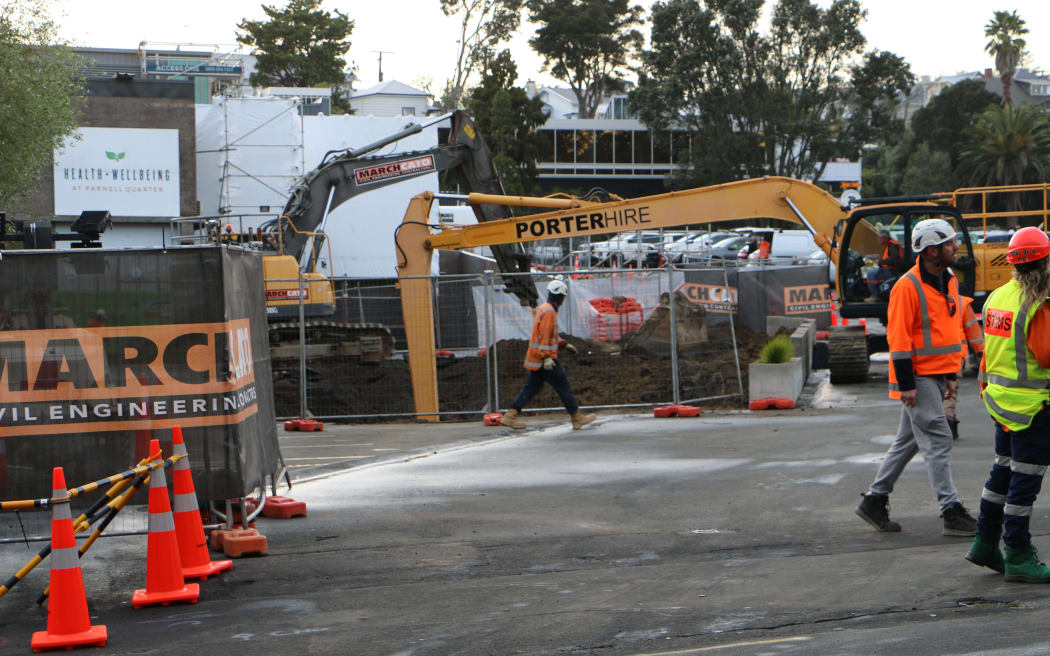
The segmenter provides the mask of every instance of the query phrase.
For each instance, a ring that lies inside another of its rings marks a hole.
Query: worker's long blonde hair
[[[1022,290],[1023,302],[1036,307],[1050,296],[1050,257],[1045,257],[1036,261],[1023,264],[1015,265],[1014,278],[1020,283]]]

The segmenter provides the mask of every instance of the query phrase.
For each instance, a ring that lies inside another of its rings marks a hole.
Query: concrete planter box
[[[775,364],[759,363],[752,363],[748,365],[749,387],[749,401],[753,402],[763,399],[784,399],[789,401],[793,404],[798,400],[805,382],[805,365],[802,357],[796,356],[788,362]]]

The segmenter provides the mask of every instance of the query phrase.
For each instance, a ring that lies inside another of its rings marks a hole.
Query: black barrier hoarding
[[[170,454],[171,426],[182,425],[197,493],[203,501],[241,497],[263,483],[265,474],[277,475],[278,456],[261,256],[241,249],[209,246],[156,249],[61,251],[5,251],[0,262],[0,456],[0,499],[43,497],[52,466],[63,466],[72,485],[95,480],[126,469],[147,455],[149,439],[160,439],[166,455]]]
[[[766,265],[730,270],[725,274],[720,270],[685,270],[685,283],[678,288],[691,302],[703,306],[707,311],[708,323],[722,321],[732,311],[737,321],[757,332],[766,331],[766,316],[789,316],[815,319],[817,329],[824,330],[829,327],[833,301],[833,289],[830,285],[827,268],[823,266],[785,266]],[[724,275],[728,275],[729,287],[726,287]]]
[[[769,265],[759,267],[743,269],[738,273],[741,298],[750,300],[749,307],[741,310],[741,321],[757,330],[765,331],[765,316],[784,316],[815,319],[817,330],[826,330],[830,324],[830,313],[834,302],[833,289],[830,285],[827,267],[819,265],[809,266],[782,266]]]

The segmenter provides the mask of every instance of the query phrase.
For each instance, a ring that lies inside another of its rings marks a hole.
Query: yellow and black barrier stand
[[[128,484],[130,477],[125,477],[126,472],[77,489],[89,491],[88,487],[95,489],[107,481],[115,479],[114,484],[88,509],[74,520],[74,533],[84,532],[90,525],[94,514],[104,507],[112,507],[115,502],[113,500]],[[0,587],[0,597],[3,596],[50,554],[51,548],[50,544],[29,560],[25,565]],[[148,476],[148,472],[161,466],[173,464],[179,457],[174,457],[166,461],[153,463],[161,455],[159,452],[141,461],[138,467],[129,471],[139,472],[139,476]],[[39,504],[30,507],[45,507],[59,500],[53,499],[39,499],[35,500],[7,502],[13,504]],[[131,495],[126,492],[121,498],[120,509],[124,506]],[[112,521],[114,513],[107,520]],[[137,479],[130,483],[135,485]]]

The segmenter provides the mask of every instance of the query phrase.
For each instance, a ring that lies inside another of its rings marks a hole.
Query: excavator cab
[[[935,218],[945,220],[955,229],[958,246],[955,265],[952,269],[959,283],[960,295],[974,296],[976,265],[972,242],[961,217],[954,207],[921,202],[901,202],[909,199],[863,199],[861,205],[852,211],[847,221],[839,248],[840,255],[836,275],[836,282],[841,303],[840,314],[846,318],[879,318],[885,322],[890,289],[897,279],[915,264],[917,254],[911,248],[911,235],[913,227],[920,221]],[[873,242],[870,235],[877,235],[881,231],[887,231],[889,237],[899,244],[903,259],[898,263],[885,262],[886,245],[877,240]]]

